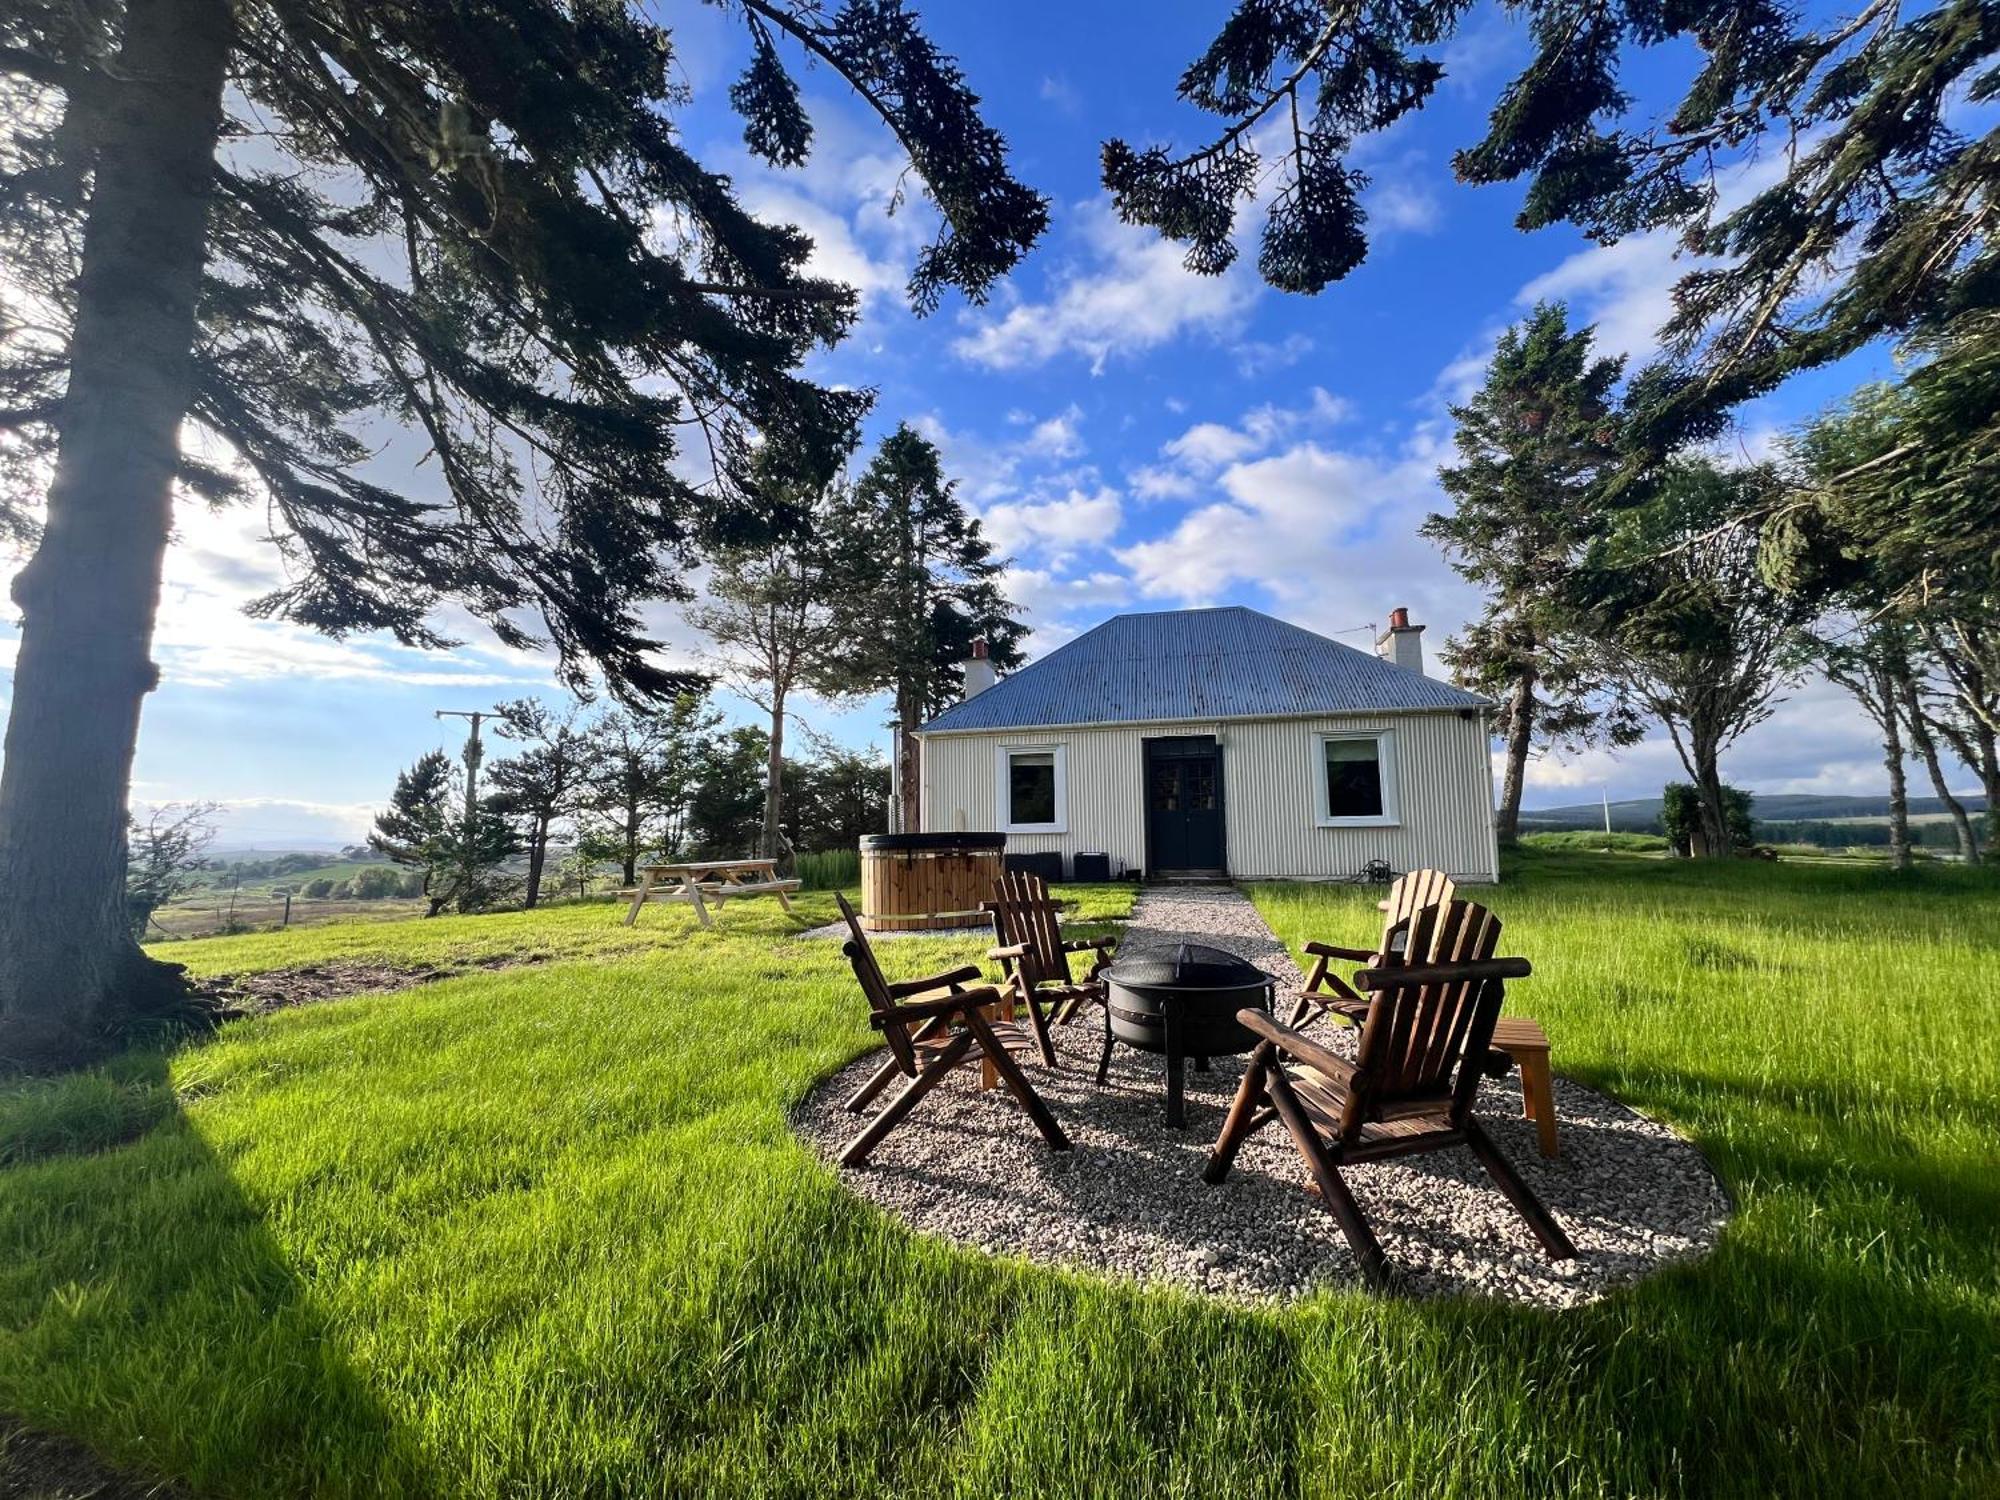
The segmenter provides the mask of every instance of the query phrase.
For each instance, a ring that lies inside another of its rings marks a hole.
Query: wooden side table
[[[1496,1024],[1491,1044],[1512,1058],[1520,1069],[1525,1116],[1535,1122],[1540,1153],[1545,1159],[1559,1156],[1550,1066],[1550,1042],[1541,1025],[1533,1019],[1524,1017],[1503,1017]]]

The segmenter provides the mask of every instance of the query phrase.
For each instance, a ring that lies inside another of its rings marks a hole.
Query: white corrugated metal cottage
[[[1118,615],[997,683],[984,659],[967,663],[967,698],[921,729],[921,818],[924,831],[1004,830],[1009,853],[1057,852],[1068,875],[1079,852],[1106,852],[1114,865],[1155,875],[1198,874],[1247,878],[1344,878],[1381,859],[1398,871],[1433,866],[1463,880],[1497,880],[1489,741],[1490,701],[1421,675],[1420,627],[1398,609],[1381,644],[1388,659],[1346,646],[1245,607]]]

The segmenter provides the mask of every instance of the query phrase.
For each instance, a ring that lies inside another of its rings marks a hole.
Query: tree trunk
[[[188,405],[209,196],[232,23],[229,0],[130,0],[107,101],[92,106],[100,155],[86,224],[58,452],[42,542],[13,585],[22,624],[0,783],[0,1058],[44,1067],[86,1057],[134,1014],[168,1007],[182,994],[178,968],[146,961],[130,931],[125,912],[126,815],[142,702],[158,679],[150,651],[171,518],[179,429]]]
[[[1979,776],[1986,805],[1984,819],[1989,850],[2000,842],[2000,740],[1983,719],[1974,719],[1977,761],[1976,769]]]
[[[1712,739],[1704,736],[1693,737],[1694,775],[1706,856],[1712,858],[1731,858],[1734,853],[1719,768],[1719,751]]]
[[[1904,750],[1893,683],[1885,671],[1879,678],[1883,711],[1877,719],[1882,728],[1884,761],[1889,780],[1890,862],[1893,869],[1906,870],[1912,863]]]
[[[760,853],[765,857],[779,861],[778,875],[790,875],[790,865],[781,830],[782,811],[783,742],[786,698],[783,688],[773,685],[766,772],[767,776],[762,822]]]
[[[544,816],[536,819],[530,838],[528,853],[528,868],[524,906],[530,910],[538,905],[539,889],[545,863],[551,818]]]
[[[1906,727],[1937,795],[1950,816],[1961,859],[1968,865],[1978,865],[1980,858],[1976,837],[1964,807],[1949,789],[1935,741],[1924,715],[1923,706],[1912,681],[1906,679],[1899,685]]]
[[[1496,834],[1500,844],[1510,846],[1517,843],[1520,805],[1522,800],[1526,765],[1532,743],[1536,674],[1534,668],[1526,666],[1515,685],[1508,707],[1508,728],[1505,747],[1505,767],[1500,805],[1496,815]]]
[[[629,888],[637,884],[637,859],[640,836],[640,815],[636,803],[628,802],[625,807],[625,821],[623,831],[623,848],[622,871],[624,885]]]
[[[895,751],[897,758],[898,824],[896,832],[921,831],[920,745],[911,732],[921,720],[913,692],[905,688],[897,694],[897,725]]]

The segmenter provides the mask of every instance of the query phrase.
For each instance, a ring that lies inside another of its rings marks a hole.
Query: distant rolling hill
[[[1888,796],[1850,796],[1819,794],[1756,794],[1751,813],[1760,822],[1827,821],[1886,818],[1888,811]],[[1523,831],[1558,831],[1576,829],[1601,829],[1605,823],[1602,803],[1587,803],[1560,807],[1521,811],[1520,820]],[[1658,830],[1663,801],[1658,797],[1615,801],[1610,804],[1611,826],[1618,831],[1646,832]],[[1945,812],[1943,803],[1936,797],[1910,797],[1909,810],[1912,817],[1938,816]],[[1979,794],[1960,794],[1960,800],[1970,812],[1984,811],[1986,800]]]

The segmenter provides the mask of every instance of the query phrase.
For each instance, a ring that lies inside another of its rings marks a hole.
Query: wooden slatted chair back
[[[1023,964],[1029,984],[1070,984],[1072,977],[1061,934],[1058,903],[1050,896],[1046,882],[1040,877],[1026,872],[1010,872],[995,884],[993,910],[996,923],[996,937],[1003,946],[1026,945]]]
[[[1380,952],[1385,956],[1394,956],[1397,951],[1393,945],[1396,929],[1424,908],[1452,901],[1456,896],[1455,882],[1443,872],[1431,868],[1407,872],[1393,883],[1382,906],[1385,915]]]
[[[1342,1135],[1351,1140],[1368,1121],[1447,1111],[1456,1125],[1469,1108],[1502,1001],[1501,980],[1456,981],[1387,989],[1378,993],[1364,1023],[1357,1053],[1357,1080],[1342,1127]],[[1403,941],[1404,967],[1471,963],[1495,957],[1502,923],[1484,906],[1457,899],[1424,907],[1398,923],[1392,936]]]
[[[907,1024],[894,1019],[898,1007],[885,976],[854,910],[843,894],[836,892],[836,901],[851,934],[843,949],[872,1012],[876,1015],[890,1052],[905,1073],[915,1074],[915,1056]]]

